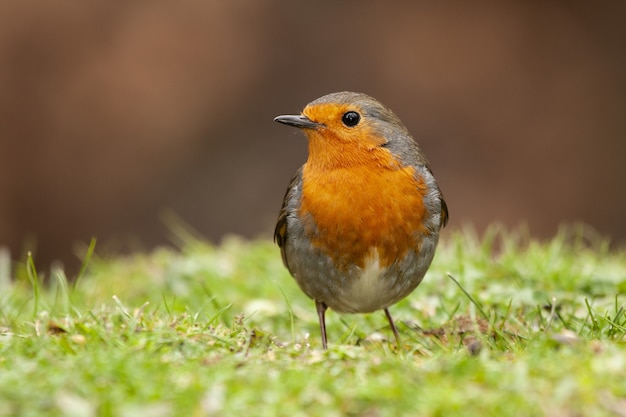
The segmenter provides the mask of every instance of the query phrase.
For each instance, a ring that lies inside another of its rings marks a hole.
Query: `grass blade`
[[[483,318],[488,321],[489,321],[489,317],[483,309],[481,305],[478,301],[474,299],[470,293],[466,291],[464,287],[449,273],[447,273],[447,276],[457,285],[470,301],[473,305],[475,305],[478,310]]]

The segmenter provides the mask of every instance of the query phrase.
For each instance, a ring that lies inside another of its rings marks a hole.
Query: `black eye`
[[[347,111],[342,117],[342,121],[344,125],[348,127],[352,127],[356,126],[359,122],[360,120],[360,114],[354,111]]]

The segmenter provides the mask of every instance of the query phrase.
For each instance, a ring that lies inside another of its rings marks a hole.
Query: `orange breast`
[[[313,219],[306,223],[307,231],[313,244],[332,258],[337,268],[347,270],[352,264],[363,268],[373,250],[377,250],[380,266],[385,267],[404,256],[409,249],[418,249],[420,234],[427,233],[422,224],[425,214],[423,199],[426,189],[423,182],[415,177],[415,169],[411,167],[402,167],[394,161],[389,151],[380,147],[368,152],[378,152],[372,163],[368,163],[330,169],[321,169],[314,164],[304,164],[301,211],[302,219]]]

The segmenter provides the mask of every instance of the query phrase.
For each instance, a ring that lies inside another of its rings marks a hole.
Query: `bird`
[[[434,256],[440,231],[448,222],[448,208],[425,156],[407,129],[393,111],[365,93],[344,91],[325,95],[307,104],[299,115],[281,115],[274,118],[276,122],[300,129],[308,139],[308,157],[289,183],[275,227],[274,240],[280,249],[282,261],[303,292],[315,302],[323,350],[328,348],[325,316],[328,309],[341,313],[369,313],[383,309],[398,347],[401,341],[398,330],[388,308],[407,296],[420,284]]]

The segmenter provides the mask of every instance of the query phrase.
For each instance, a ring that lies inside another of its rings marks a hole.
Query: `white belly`
[[[372,255],[368,259],[359,278],[353,281],[352,285],[344,290],[344,298],[346,306],[350,311],[357,312],[371,312],[387,307],[389,302],[389,294],[395,292],[389,286],[391,281],[381,278],[386,269],[380,266],[379,257],[377,251],[373,251]]]

